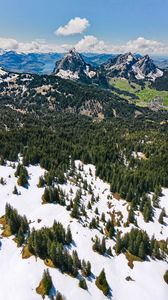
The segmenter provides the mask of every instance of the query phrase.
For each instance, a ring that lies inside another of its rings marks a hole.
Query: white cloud
[[[60,26],[55,32],[56,35],[61,35],[66,36],[75,34],[82,33],[87,29],[89,25],[89,21],[85,18],[75,17],[77,18],[72,19],[64,26]]]
[[[106,52],[107,48],[107,47],[104,42],[105,41],[99,40],[98,39],[98,38],[92,35],[88,35],[83,37],[75,46],[76,50],[80,52],[90,52],[88,51],[97,52]]]
[[[117,48],[122,52],[129,52],[129,51],[137,53],[146,54],[158,54],[156,53],[164,54],[168,54],[168,45],[166,45],[158,41],[154,40],[145,39],[144,37],[138,37],[137,39],[128,41],[126,44],[119,47]]]
[[[143,37],[138,37],[137,39],[128,41],[124,44],[116,45],[118,44],[107,44],[102,40],[100,40],[96,37],[91,35],[87,35],[78,42],[75,46],[76,49],[80,52],[87,52],[108,53],[123,53],[130,52],[144,54],[142,55],[149,54],[163,54],[168,55],[168,45],[158,41],[146,39]]]
[[[96,37],[92,35],[85,35],[79,42],[75,44],[60,44],[62,45],[48,43],[44,40],[38,39],[28,42],[20,42],[15,39],[11,38],[4,38],[0,37],[0,49],[9,51],[10,50],[14,50],[14,51],[27,53],[40,52],[46,53],[51,52],[66,52],[70,49],[74,47],[80,52],[84,52],[107,53],[121,53],[130,52],[143,54],[157,54],[168,55],[168,44],[165,44],[159,41],[146,39],[143,37],[138,37],[137,39],[128,41],[124,44],[116,45],[118,44],[107,44],[102,40],[100,40]]]
[[[9,50],[13,49],[14,50],[18,49],[18,44],[17,40],[10,38],[1,38],[0,36],[0,48],[4,50]]]
[[[0,50],[4,50],[9,51],[9,50],[13,51],[26,53],[41,52],[47,53],[50,52],[65,52],[69,50],[69,49],[73,47],[73,45],[68,44],[63,44],[59,45],[55,44],[48,44],[45,40],[41,39],[36,39],[35,41],[25,42],[20,42],[15,39],[9,38],[1,38],[0,36]]]

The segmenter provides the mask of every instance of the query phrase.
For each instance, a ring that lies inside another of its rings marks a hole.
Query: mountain
[[[107,60],[111,58],[117,56],[114,54],[103,54],[87,53],[82,53],[82,55],[86,63],[90,64],[95,67],[100,67],[100,65],[106,62],[107,62]]]
[[[152,59],[147,55],[143,57],[137,56],[129,52],[129,53],[119,55],[115,57],[110,59],[105,63],[102,66],[103,69],[107,77],[119,77],[129,79],[135,79],[139,80],[141,79],[154,81],[156,78],[164,76],[163,75],[163,71],[158,68],[154,63]]]
[[[168,70],[168,56],[151,56],[151,57],[158,68],[165,69],[163,70]]]
[[[156,78],[164,76],[163,75],[163,71],[162,71],[158,68],[157,67],[154,63],[152,59],[147,55],[143,57],[138,59],[138,61],[134,64],[132,68],[136,78],[139,79],[148,79],[148,78],[154,81],[155,81]]]
[[[22,53],[18,53],[14,51],[1,51],[0,49],[0,66],[1,66],[6,69],[13,72],[31,73],[44,74],[49,74],[53,71],[55,61],[60,59],[63,55],[64,54],[56,53],[27,53],[29,54]]]
[[[145,114],[149,116],[152,112],[146,108],[142,108],[130,103],[114,92],[104,89],[97,85],[85,84],[75,80],[69,80],[53,75],[23,74],[5,71],[1,68],[0,75],[0,101],[3,106],[9,106],[15,109],[27,112],[41,113],[52,112],[62,113],[69,112],[78,115],[82,115],[92,117],[101,120],[107,117],[114,118],[122,117],[123,118],[136,118],[144,116]]]
[[[98,78],[98,70],[85,62],[82,56],[75,49],[71,49],[61,60],[57,61],[54,69],[53,73],[58,76],[65,79],[79,80],[82,81],[89,82],[97,78]]]
[[[106,63],[105,62],[102,66],[105,72],[106,76],[111,77],[121,77],[128,78],[130,77],[130,73],[132,73],[132,66],[139,60],[133,54],[129,52],[129,53],[119,55],[113,58],[114,57],[110,58]]]
[[[2,222],[0,229],[1,239],[0,261],[1,269],[0,278],[2,299],[35,300],[44,298],[37,294],[37,287],[41,280],[44,271],[47,267],[53,283],[52,291],[52,299],[61,299],[72,300],[77,299],[86,300],[123,300],[127,299],[134,300],[136,295],[137,300],[145,299],[154,300],[167,300],[167,287],[163,277],[167,268],[167,257],[165,247],[168,223],[166,217],[163,226],[158,221],[162,206],[168,209],[168,189],[163,189],[164,196],[160,198],[159,208],[155,208],[155,214],[152,222],[145,223],[142,213],[135,209],[136,223],[134,224],[129,221],[130,211],[130,204],[122,198],[117,198],[110,190],[110,185],[100,179],[97,175],[95,166],[90,164],[83,164],[82,161],[76,160],[73,167],[65,175],[67,180],[62,184],[53,181],[52,186],[48,187],[50,192],[55,188],[62,202],[41,203],[45,188],[39,186],[39,178],[46,178],[51,174],[38,165],[25,167],[29,178],[28,188],[24,188],[17,183],[13,161],[0,167],[0,173],[5,181],[5,185],[0,185],[1,198],[0,217],[5,216],[7,204],[11,210],[9,220],[14,215],[19,219],[29,220],[29,234],[26,234],[26,242],[22,241],[20,246],[18,240],[20,236],[13,232],[6,237]],[[108,281],[108,291],[103,293],[102,285],[98,285],[96,279],[104,267],[107,283]],[[78,215],[73,217],[71,205],[78,198]],[[69,245],[62,246],[65,239],[69,227],[71,237]],[[85,279],[87,289],[80,288],[80,278]],[[55,298],[58,289],[66,298]],[[66,255],[68,258],[68,270],[64,267]],[[11,193],[15,185],[19,194]],[[161,250],[165,258],[158,258]],[[147,249],[152,249],[152,254],[147,254]],[[88,260],[91,265],[86,273]],[[124,246],[118,246],[120,238]],[[76,273],[72,273],[72,263]],[[30,248],[31,240],[33,245],[38,245]],[[51,298],[46,295],[45,299],[49,300]],[[11,229],[15,223],[11,221]],[[28,251],[27,243],[32,252]],[[155,247],[151,248],[152,242]],[[57,262],[60,256],[59,265]],[[19,162],[15,162],[16,167]],[[32,251],[37,248],[37,252]],[[90,195],[89,186],[91,190]]]
[[[5,51],[0,48],[0,66],[10,71],[15,72],[27,73],[44,74],[51,74],[54,68],[55,62],[61,59],[65,55],[62,53],[26,53],[28,54],[22,53],[18,53],[14,51]],[[86,63],[91,65],[95,68],[99,67],[103,64],[112,59],[119,56],[115,54],[105,54],[85,53],[80,53]],[[164,69],[168,68],[168,61],[167,57],[160,57],[152,56],[155,65],[159,68]],[[142,58],[141,54],[135,54],[134,57],[137,58]]]

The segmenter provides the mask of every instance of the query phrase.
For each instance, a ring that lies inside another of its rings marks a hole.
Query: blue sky
[[[99,45],[98,51],[103,44],[99,42],[104,42],[104,51],[122,49],[132,40],[136,51],[135,42],[140,37],[144,39],[138,40],[138,44],[142,44],[140,50],[150,45],[149,41],[154,41],[158,43],[156,51],[162,52],[167,51],[168,39],[168,19],[167,15],[168,9],[168,0],[143,0],[139,1],[135,0],[47,0],[0,0],[0,47],[3,48],[3,39],[13,39],[22,44],[34,41],[41,43],[42,41],[48,45],[64,45],[65,49],[69,45],[77,45],[83,38],[88,36],[96,38]],[[76,33],[68,35],[53,34],[60,26],[65,26],[72,19],[77,17],[88,20],[89,24],[81,33]],[[149,48],[150,52],[154,49]],[[86,41],[83,41],[83,47]]]

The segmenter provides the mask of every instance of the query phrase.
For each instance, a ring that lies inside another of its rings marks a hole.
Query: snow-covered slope
[[[103,211],[107,221],[109,218],[109,213],[113,211],[123,213],[123,219],[119,228],[123,233],[131,230],[132,225],[128,227],[123,227],[128,215],[128,203],[124,200],[117,200],[111,194],[109,185],[98,178],[95,177],[95,167],[92,165],[85,165],[81,168],[82,163],[76,160],[76,174],[81,176],[69,177],[67,183],[60,186],[65,192],[69,196],[69,200],[74,198],[77,191],[81,186],[82,190],[82,201],[86,208],[88,203],[91,198],[91,194],[87,191],[83,189],[80,177],[87,181],[90,185],[95,197],[99,196],[99,201],[92,206],[92,210],[87,210],[88,218],[82,217],[81,221],[71,218],[70,213],[66,208],[57,204],[48,204],[42,205],[41,198],[45,188],[37,188],[39,177],[46,171],[38,166],[31,166],[27,168],[30,177],[28,190],[17,185],[17,179],[14,175],[15,171],[9,163],[5,166],[0,166],[0,177],[3,177],[6,184],[0,186],[0,216],[4,215],[6,203],[9,203],[18,210],[19,214],[27,216],[28,221],[31,221],[30,228],[34,228],[38,229],[44,226],[48,227],[52,225],[54,220],[59,221],[66,227],[70,225],[74,242],[70,251],[77,250],[80,259],[90,260],[92,267],[93,276],[87,280],[88,292],[78,287],[78,280],[62,273],[57,269],[50,268],[50,271],[56,291],[58,290],[65,296],[67,300],[88,300],[92,299],[97,300],[103,300],[107,299],[95,285],[95,277],[99,275],[100,271],[104,268],[109,285],[111,289],[111,298],[114,300],[136,300],[167,300],[168,287],[164,281],[163,276],[167,268],[167,261],[150,260],[145,262],[134,262],[134,268],[130,269],[124,254],[116,256],[113,247],[116,241],[109,239],[106,240],[107,246],[112,246],[113,257],[105,256],[100,255],[92,250],[93,243],[91,239],[96,235],[101,238],[104,237],[102,233],[96,229],[89,229],[88,225],[92,217],[96,217],[95,212],[97,206],[99,213],[99,217]],[[43,270],[47,268],[39,258],[32,257],[28,259],[23,260],[21,254],[22,248],[18,248],[12,237],[6,238],[1,237],[0,260],[0,298],[7,300],[39,300],[42,298],[36,293],[36,289],[41,279]],[[161,208],[155,210],[154,222],[145,223],[141,214],[136,216],[139,227],[146,230],[149,235],[155,234],[157,239],[166,239],[168,235],[168,224],[165,217],[165,224],[161,225],[158,221],[158,217],[161,211]],[[165,208],[168,212],[168,190],[163,189],[164,196],[160,199],[160,206]],[[15,195],[11,192],[16,184],[20,195]],[[129,275],[133,281],[125,280]],[[103,229],[103,224],[101,221],[100,225]]]

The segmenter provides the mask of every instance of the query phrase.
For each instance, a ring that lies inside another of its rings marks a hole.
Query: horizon
[[[83,52],[115,54],[130,52],[144,54],[168,56],[168,39],[167,35],[168,21],[167,17],[168,3],[164,0],[142,0],[140,5],[133,0],[129,0],[125,2],[122,0],[107,0],[105,4],[102,0],[92,0],[92,4],[87,0],[74,0],[70,4],[67,11],[67,1],[63,0],[56,3],[54,0],[48,0],[47,5],[45,0],[28,1],[14,0],[1,0],[0,23],[0,48],[3,50],[12,50],[17,52],[30,53],[65,53],[74,46],[80,54]]]

